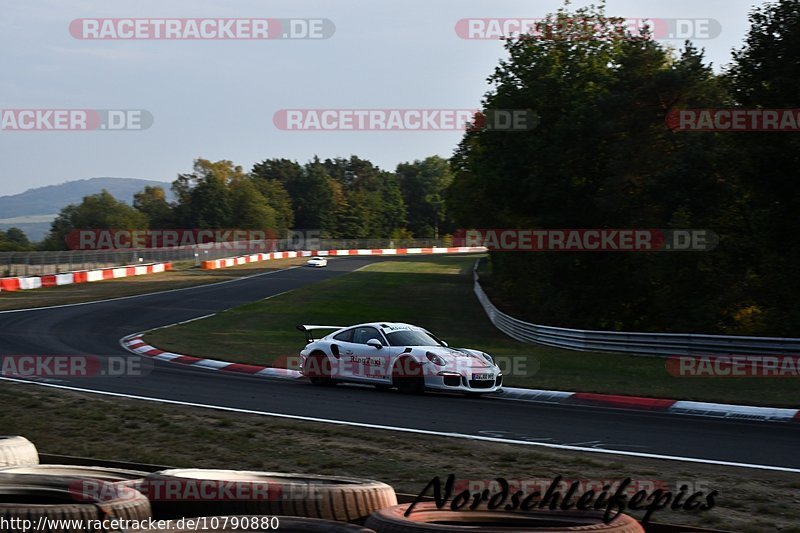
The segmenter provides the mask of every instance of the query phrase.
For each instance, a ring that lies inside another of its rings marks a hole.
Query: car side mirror
[[[367,345],[373,347],[377,349],[381,349],[383,345],[382,344],[378,339],[370,339],[367,341]]]

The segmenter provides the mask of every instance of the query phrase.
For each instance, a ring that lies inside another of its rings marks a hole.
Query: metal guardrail
[[[732,355],[800,355],[800,339],[795,338],[733,336],[697,334],[648,333],[584,330],[539,325],[525,322],[500,311],[492,302],[481,287],[477,270],[480,260],[474,266],[474,292],[491,322],[504,333],[521,342],[533,343],[574,350],[613,352],[662,357],[678,355],[694,355],[709,354]]]

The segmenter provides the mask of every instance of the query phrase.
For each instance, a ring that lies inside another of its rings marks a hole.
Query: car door
[[[370,326],[353,327],[352,344],[352,354],[346,354],[354,377],[362,381],[375,382],[387,382],[389,355],[386,345],[387,341],[377,328]],[[377,339],[384,346],[379,349],[367,344],[370,339]]]
[[[334,336],[330,346],[331,352],[334,357],[332,362],[333,366],[333,375],[334,379],[350,380],[354,378],[358,379],[358,376],[353,374],[353,363],[350,358],[355,357],[355,349],[352,340],[355,328],[350,328]]]
[[[331,350],[335,358],[334,365],[334,378],[350,381],[365,382],[373,381],[372,375],[374,371],[370,370],[373,361],[369,352],[378,350],[365,344],[372,338],[380,338],[376,328],[354,327],[335,335],[331,346]]]

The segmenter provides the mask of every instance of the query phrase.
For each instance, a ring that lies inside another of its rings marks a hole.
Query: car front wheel
[[[402,358],[395,363],[392,374],[393,378],[393,384],[401,393],[408,394],[421,394],[424,390],[424,378],[422,372],[422,366],[417,362],[410,358]]]

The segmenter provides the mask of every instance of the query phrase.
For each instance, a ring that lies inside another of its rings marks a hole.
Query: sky
[[[398,163],[437,155],[449,157],[463,134],[458,131],[284,131],[272,123],[275,113],[288,109],[477,109],[489,86],[485,80],[505,54],[500,40],[466,40],[455,32],[456,21],[466,18],[539,18],[561,7],[563,0],[173,0],[169,1],[141,0],[5,0],[0,25],[0,110],[134,110],[132,116],[152,117],[152,126],[141,130],[51,131],[17,131],[4,127],[0,132],[0,158],[3,162],[0,195],[14,194],[32,188],[82,178],[113,176],[172,181],[178,173],[190,171],[193,159],[231,160],[247,169],[260,160],[283,157],[304,162],[316,155],[322,158],[358,155],[392,171]],[[69,30],[72,20],[107,18],[171,19],[175,18],[214,19],[224,18],[327,19],[336,29],[327,39],[129,40],[76,39]],[[748,28],[747,14],[762,2],[747,0],[607,0],[607,14],[631,18],[714,19],[722,27],[718,37],[693,39],[718,70],[731,60],[731,50],[740,47]],[[682,40],[664,40],[680,48]],[[591,2],[574,0],[574,8]]]

